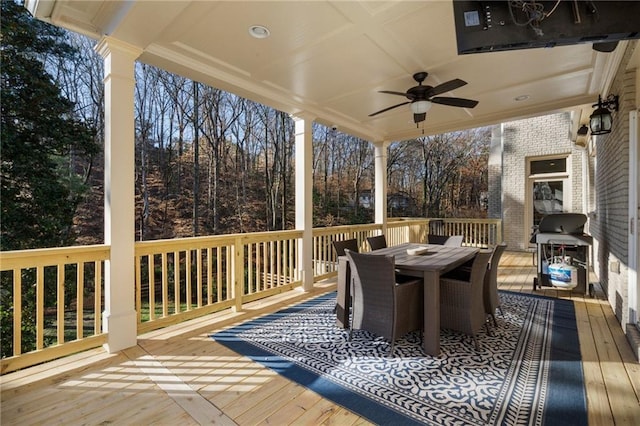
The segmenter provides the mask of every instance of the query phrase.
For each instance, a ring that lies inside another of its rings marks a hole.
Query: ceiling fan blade
[[[434,96],[454,90],[467,84],[468,83],[460,79],[455,79],[448,81],[432,88],[427,94],[428,97]]]
[[[402,92],[393,91],[389,91],[383,90],[378,92],[381,93],[397,95],[406,97],[407,95],[406,93]]]
[[[458,107],[469,108],[474,108],[478,103],[478,101],[469,99],[450,97],[437,97],[429,99],[431,102],[439,104]]]
[[[411,103],[412,102],[408,101],[386,108],[371,114],[369,114],[369,117],[371,117],[379,114],[390,110],[398,107],[404,105]]]

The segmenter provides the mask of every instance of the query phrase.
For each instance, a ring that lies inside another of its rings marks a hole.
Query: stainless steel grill
[[[534,280],[534,290],[546,286],[558,286],[552,276],[553,272],[549,272],[550,266],[555,266],[558,261],[566,265],[568,269],[577,274],[577,283],[574,290],[592,294],[592,286],[588,283],[589,259],[589,248],[593,242],[593,237],[583,232],[587,219],[586,215],[574,213],[547,214],[541,220],[537,228],[532,235],[530,242],[536,244],[537,262],[537,276]]]

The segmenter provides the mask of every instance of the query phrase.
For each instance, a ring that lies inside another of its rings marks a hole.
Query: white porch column
[[[134,89],[135,83],[134,70],[135,60],[140,55],[141,50],[105,36],[96,47],[96,51],[104,58],[105,114],[105,162],[104,166],[105,206],[104,219],[105,243],[111,246],[110,258],[105,265],[105,309],[103,313],[103,331],[109,335],[105,347],[110,354],[137,344],[137,318],[135,310],[134,295],[135,192],[134,171],[135,166],[134,125]]]
[[[375,172],[375,223],[383,225],[382,226],[383,233],[386,233],[387,221],[387,152],[388,142],[374,142]]]
[[[313,169],[312,158],[313,148],[312,127],[313,119],[308,116],[294,117],[295,123],[295,201],[296,205],[295,216],[295,222],[296,230],[303,230],[303,237],[298,243],[298,258],[304,291],[310,291],[313,287],[313,279],[314,273],[312,260],[313,236],[312,232],[313,222],[313,194],[312,187]]]

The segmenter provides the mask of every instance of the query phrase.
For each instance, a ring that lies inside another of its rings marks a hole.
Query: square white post
[[[313,197],[312,174],[313,166],[312,162],[313,144],[312,125],[313,121],[311,117],[294,117],[295,123],[295,220],[296,229],[303,232],[302,238],[298,243],[298,259],[304,291],[310,291],[313,287],[314,272],[312,259],[313,253]]]
[[[104,167],[105,207],[104,218],[105,244],[110,245],[110,259],[105,262],[105,309],[103,313],[103,331],[108,334],[105,347],[109,354],[137,345],[137,319],[134,300],[135,278],[134,258],[135,252],[135,175],[134,89],[135,85],[134,67],[141,50],[105,36],[96,47],[96,51],[104,58],[105,116],[105,162]]]
[[[386,233],[387,221],[387,151],[388,143],[382,142],[375,142],[374,145],[375,169],[375,224],[381,224],[383,233]]]

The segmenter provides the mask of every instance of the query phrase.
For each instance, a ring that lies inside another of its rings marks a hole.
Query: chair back
[[[497,307],[500,306],[500,301],[497,288],[497,278],[499,262],[507,246],[507,245],[503,243],[496,246],[493,251],[488,269],[485,276],[484,295],[484,303],[486,312],[493,315]]]
[[[372,251],[387,247],[387,244],[385,234],[371,237],[367,237],[367,240],[369,244]]]
[[[445,243],[449,238],[449,236],[443,235],[439,235],[429,234],[427,237],[427,243],[430,244],[444,245]]]
[[[358,253],[347,249],[345,251],[350,263],[352,274],[352,329],[363,329],[388,338],[392,338],[394,321],[394,312],[395,260],[393,256],[385,255],[377,255],[366,253]]]
[[[333,241],[333,245],[337,256],[343,256],[346,254],[344,249],[348,249],[354,252],[358,252],[359,250],[357,239],[349,239],[347,240],[337,241]]]
[[[464,235],[453,235],[455,236],[451,236],[445,241],[444,246],[455,247],[461,247],[464,239]]]
[[[469,280],[474,287],[477,286],[481,292],[484,285],[484,280],[487,274],[488,269],[487,266],[489,262],[493,252],[487,251],[480,251],[475,257],[472,265],[471,272]],[[480,298],[480,294],[478,294],[478,298]]]

